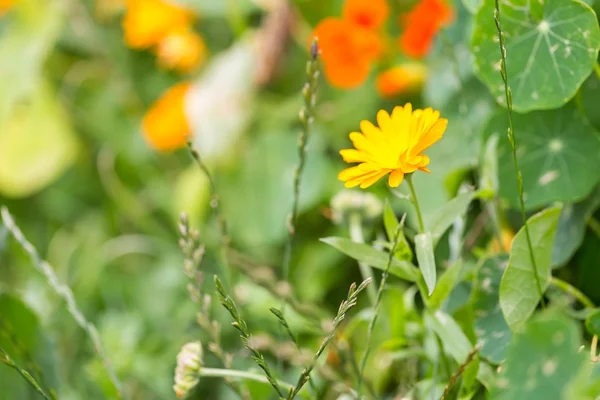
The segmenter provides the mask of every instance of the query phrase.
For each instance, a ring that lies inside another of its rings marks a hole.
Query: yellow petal
[[[392,121],[389,114],[384,110],[379,110],[377,114],[377,122],[379,126],[380,130],[388,134],[394,131],[394,128],[392,124]]]
[[[441,139],[446,129],[448,121],[447,119],[438,119],[422,136],[419,141],[414,147],[410,153],[417,155]]]
[[[362,162],[369,161],[369,156],[365,153],[358,150],[352,149],[345,149],[340,151],[340,155],[342,156],[344,161],[349,163],[358,162]]]
[[[360,186],[361,189],[365,189],[371,186],[372,185],[384,176],[390,171],[388,170],[383,170],[383,171],[376,174],[368,178],[364,179]]]
[[[386,173],[385,171],[377,170],[373,170],[358,176],[354,177],[346,182],[345,183],[345,187],[350,188],[350,187],[354,187],[360,184],[362,188],[362,186],[365,181],[369,180],[373,177],[380,175],[382,176]]]
[[[356,132],[352,132],[349,136],[355,147],[357,149],[374,155],[377,154],[376,148],[373,143],[368,140],[366,136],[360,133]]]
[[[404,173],[401,169],[397,169],[393,171],[392,171],[389,177],[388,182],[388,183],[390,187],[398,187],[401,183],[403,181]]]

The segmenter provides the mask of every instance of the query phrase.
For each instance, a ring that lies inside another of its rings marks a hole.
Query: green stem
[[[393,240],[394,240],[392,248],[389,253],[386,267],[382,275],[382,278],[377,293],[374,313],[368,328],[365,350],[361,361],[357,385],[358,400],[361,396],[362,380],[365,368],[370,352],[373,333],[378,316],[385,286],[389,273],[390,268],[395,255],[401,232],[402,232],[403,224],[398,224]]]
[[[598,78],[600,79],[600,66],[598,62],[597,61],[594,65],[594,70],[597,77]]]
[[[352,213],[349,217],[349,231],[352,241],[359,243],[364,243],[364,238],[362,228],[362,219],[360,213]],[[372,268],[368,264],[359,261],[358,263],[359,267],[363,280],[369,278],[374,278]],[[367,289],[367,293],[372,305],[376,304],[377,291],[374,285],[370,285]]]
[[[46,394],[40,386],[31,375],[25,370],[17,365],[7,353],[0,347],[0,362],[15,370],[35,389],[38,394],[46,400],[52,400],[50,396]]]
[[[587,308],[595,308],[594,303],[584,294],[579,290],[567,282],[555,277],[551,277],[550,284],[561,290],[566,293],[574,297],[583,305]]]
[[[523,178],[519,166],[517,156],[517,147],[513,124],[512,111],[512,94],[508,80],[508,74],[506,66],[506,49],[504,39],[504,34],[501,27],[500,16],[499,0],[495,0],[494,18],[498,34],[501,59],[501,76],[504,84],[506,104],[508,113],[508,121],[509,125],[508,132],[508,136],[512,149],[512,155],[515,172],[517,180],[519,199],[521,214],[525,230],[530,259],[532,265],[537,288],[541,303],[543,308],[545,308],[545,301],[543,295],[543,291],[538,272],[537,263],[535,259],[533,247],[525,210],[523,190]]]
[[[588,223],[588,227],[596,234],[599,239],[600,237],[600,222],[596,219],[594,217],[590,217],[587,222]]]
[[[408,183],[411,194],[411,201],[415,208],[417,214],[419,226],[419,232],[424,233],[425,231],[422,214],[420,208],[416,193],[412,179],[412,173],[405,175],[405,179]]]
[[[229,369],[209,368],[201,368],[198,375],[205,377],[215,377],[250,380],[263,383],[270,384],[269,380],[265,376],[249,372]],[[293,385],[284,381],[278,379],[274,382],[286,393]]]

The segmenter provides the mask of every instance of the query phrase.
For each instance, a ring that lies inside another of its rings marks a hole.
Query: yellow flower
[[[339,173],[338,178],[345,183],[346,188],[359,186],[364,189],[370,186],[389,173],[390,174],[388,182],[391,187],[399,186],[405,175],[420,170],[430,173],[426,167],[430,160],[422,152],[441,139],[448,123],[447,119],[441,118],[439,111],[435,111],[431,108],[412,110],[410,102],[403,107],[399,106],[395,107],[391,115],[381,109],[377,115],[378,128],[366,119],[360,123],[361,132],[350,132],[350,138],[354,145],[355,149],[347,149],[339,151],[345,162],[352,163],[360,163],[359,165],[346,169]]]
[[[200,65],[205,60],[207,51],[205,43],[201,36],[188,29],[184,28],[173,31],[167,36],[161,40],[156,49],[159,64],[164,68],[176,70],[182,73],[187,73],[192,71]]]
[[[169,1],[157,0],[126,0],[127,11],[122,23],[125,36],[125,41],[129,47],[139,49],[149,48],[157,44],[173,30],[185,26],[189,26],[193,21],[194,16],[192,12]]]

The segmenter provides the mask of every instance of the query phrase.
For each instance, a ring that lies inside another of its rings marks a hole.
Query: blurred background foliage
[[[173,374],[179,349],[190,340],[210,341],[195,320],[196,306],[189,298],[177,227],[179,212],[186,212],[208,250],[202,265],[206,293],[213,293],[211,274],[217,272],[219,238],[212,214],[209,182],[184,146],[187,134],[214,175],[231,237],[235,299],[244,311],[256,340],[272,365],[302,365],[307,356],[281,339],[277,321],[268,310],[289,293],[323,319],[332,318],[351,283],[362,279],[356,262],[317,238],[351,235],[346,224],[334,222],[330,201],[344,186],[336,177],[343,164],[337,151],[350,145],[347,136],[364,119],[374,121],[376,112],[410,101],[418,107],[434,106],[450,121],[443,141],[429,150],[431,175],[415,174],[415,182],[426,220],[435,220],[437,211],[469,185],[491,190],[498,195],[497,218],[486,201],[473,201],[465,218],[464,249],[452,245],[452,233],[445,232],[436,248],[438,269],[445,272],[464,253],[461,269],[446,277],[433,313],[421,313],[422,301],[413,299],[417,289],[396,278],[385,293],[381,319],[388,322],[374,332],[375,349],[365,373],[369,389],[388,398],[413,398],[443,392],[444,380],[434,378],[435,362],[417,363],[422,352],[432,361],[444,351],[448,376],[466,357],[472,344],[484,337],[479,372],[465,373],[459,398],[481,398],[493,386],[488,379],[498,363],[544,362],[553,341],[539,342],[551,332],[563,334],[566,345],[556,355],[565,387],[573,383],[583,371],[581,322],[590,312],[576,308],[565,315],[543,314],[519,333],[521,341],[509,348],[511,332],[497,304],[501,277],[511,239],[521,226],[502,95],[492,1],[433,1],[389,0],[371,59],[359,52],[366,74],[335,63],[324,50],[317,109],[308,150],[289,283],[279,281],[297,154],[298,120],[311,34],[325,18],[342,18],[344,0],[174,0],[168,5],[185,11],[173,16],[161,8],[131,15],[156,0],[0,0],[0,203],[8,208],[24,233],[72,290],[82,313],[94,323],[128,399],[173,399]],[[509,71],[514,88],[515,118],[528,213],[558,202],[564,203],[551,253],[553,273],[577,287],[595,303],[600,303],[598,258],[600,189],[599,81],[596,61],[600,38],[595,11],[576,0],[548,0],[525,17],[505,3]],[[4,226],[0,225],[0,346],[60,399],[115,398],[117,394],[88,337]],[[372,311],[363,295],[356,314],[344,324],[337,347],[351,345],[351,349],[330,351],[325,363],[346,382],[352,375],[342,354],[361,354]],[[234,369],[256,369],[215,298],[210,306],[223,329],[222,347],[234,356]],[[1,398],[37,399],[35,392],[10,368],[0,364]],[[396,214],[406,213],[410,241],[417,225],[403,188],[393,192],[380,183],[371,190],[380,200],[387,198]],[[304,347],[315,349],[323,328],[291,309],[285,316]],[[237,398],[221,379],[203,377],[192,398],[204,399]],[[432,26],[431,41],[416,48],[402,40],[411,22]],[[387,244],[381,219],[362,220],[363,239],[379,248]],[[254,381],[247,386],[256,400],[272,396],[269,386]],[[517,382],[528,372],[512,368],[499,378]],[[333,36],[322,40],[323,49],[357,38]],[[497,397],[522,398],[527,382]],[[299,368],[281,368],[281,377],[295,383]],[[547,297],[571,306],[565,294],[550,289]],[[216,366],[220,362],[204,348],[204,364]],[[504,241],[492,240],[494,218]],[[538,24],[549,20],[553,26],[546,34]],[[345,73],[352,82],[329,82]],[[172,23],[178,28],[161,33],[159,27]],[[473,282],[487,282],[486,291],[474,288]],[[587,395],[598,390],[583,384],[572,390],[585,388]],[[591,319],[591,333],[600,331]],[[322,398],[335,398],[333,389]]]

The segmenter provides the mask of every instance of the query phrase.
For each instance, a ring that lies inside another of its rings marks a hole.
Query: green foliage
[[[436,268],[433,244],[433,238],[431,233],[428,232],[422,233],[415,236],[415,242],[416,256],[418,264],[427,287],[428,296],[432,294],[436,285]]]
[[[599,336],[600,336],[600,310],[594,310],[586,319],[586,327],[589,332],[594,335]]]
[[[514,126],[519,135],[517,146],[517,154],[522,175],[525,207],[529,210],[544,206],[556,201],[571,202],[580,200],[589,194],[600,180],[600,175],[580,173],[600,155],[600,136],[584,117],[573,107],[567,106],[558,110],[535,112],[523,115],[514,114]],[[486,132],[499,135],[498,153],[500,189],[500,195],[513,207],[518,207],[517,186],[511,161],[510,144],[505,134],[507,127],[505,115],[499,112],[489,123]]]
[[[500,2],[502,25],[506,40],[507,68],[511,81],[514,110],[521,112],[560,107],[570,100],[584,81],[592,71],[600,46],[600,31],[595,14],[590,7],[577,0],[548,0],[541,3],[531,3],[524,0],[517,0],[509,2]],[[472,49],[475,59],[476,71],[499,103],[505,104],[498,52],[497,33],[494,24],[489,23],[494,9],[494,0],[485,0],[475,18],[475,27],[473,32]]]
[[[508,264],[502,276],[499,291],[499,303],[507,323],[513,331],[531,316],[541,299],[541,294],[538,289],[538,281],[543,291],[548,287],[551,274],[551,266],[552,246],[561,209],[560,207],[546,209],[531,217],[528,222],[537,270],[537,277],[534,272],[534,268],[531,259],[524,228],[519,231],[512,242]]]

